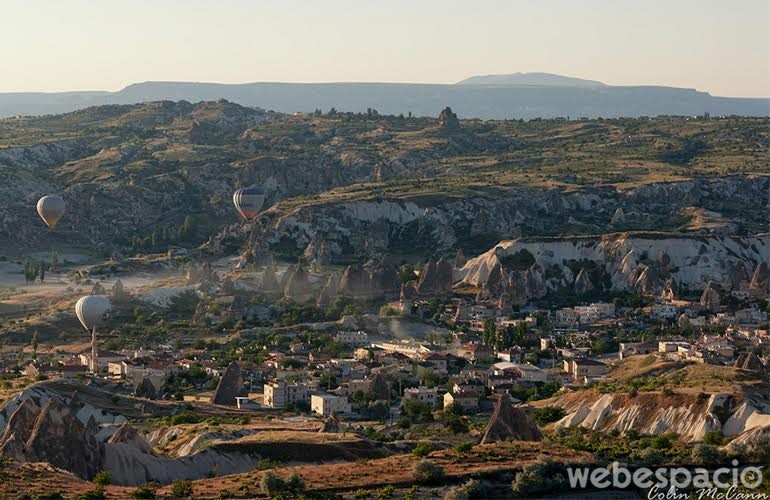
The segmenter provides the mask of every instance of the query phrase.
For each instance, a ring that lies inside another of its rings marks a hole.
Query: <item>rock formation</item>
[[[458,250],[455,256],[453,266],[455,269],[459,269],[463,267],[467,261],[466,257],[465,257],[463,252],[461,248],[460,250]]]
[[[310,283],[307,271],[300,265],[292,265],[287,272],[284,281],[284,296],[296,302],[306,302],[312,298],[313,290],[312,284]]]
[[[339,433],[339,421],[333,412],[329,417],[325,419],[318,431],[320,433]]]
[[[133,391],[134,395],[138,397],[142,397],[147,399],[154,400],[158,398],[159,396],[158,392],[155,386],[152,382],[148,377],[144,377],[140,380],[136,379]]]
[[[460,128],[460,124],[457,115],[453,112],[451,108],[447,106],[443,109],[439,115],[438,119],[439,127],[443,129],[451,130],[455,130]]]
[[[678,287],[675,279],[671,277],[666,281],[663,287],[663,291],[661,293],[661,299],[667,301],[672,301],[677,299],[678,293]]]
[[[111,295],[113,302],[118,302],[128,300],[130,297],[130,293],[126,290],[124,285],[119,278],[115,283],[112,288]]]
[[[579,272],[575,280],[573,288],[576,295],[583,295],[593,290],[594,286],[588,273],[583,267]]]
[[[348,266],[345,270],[340,281],[339,287],[341,294],[350,297],[366,297],[370,294],[371,280],[368,272],[361,264],[354,264]]]
[[[373,395],[376,399],[382,400],[386,400],[390,399],[390,384],[380,372],[378,372],[372,377],[369,393]]]
[[[54,466],[68,470],[83,478],[91,478],[102,469],[103,446],[96,438],[75,416],[66,405],[56,398],[50,398],[38,414],[31,432],[24,446],[25,461],[47,462]]]
[[[240,367],[238,363],[233,361],[228,367],[219,382],[211,400],[213,404],[236,406],[235,398],[241,395],[243,391],[243,380]]]
[[[450,295],[452,291],[453,277],[453,272],[452,265],[442,257],[436,263],[431,259],[426,263],[421,272],[419,281],[417,285],[417,291],[420,296],[427,297],[440,297]]]
[[[263,293],[270,294],[278,292],[281,288],[272,265],[267,265],[259,281],[258,286],[259,290]]]
[[[340,276],[336,273],[332,273],[328,278],[322,289],[316,302],[317,306],[322,308],[330,306],[339,293]]]
[[[106,291],[104,287],[100,282],[96,282],[93,286],[90,292],[90,295],[106,295]]]
[[[235,285],[230,277],[226,277],[222,282],[220,286],[219,293],[226,296],[234,295],[236,291]]]
[[[716,287],[713,281],[709,281],[701,296],[700,301],[700,305],[708,310],[713,312],[719,309],[721,301],[721,297],[719,293],[716,289]]]
[[[751,280],[749,288],[750,293],[753,297],[762,298],[766,297],[770,288],[770,271],[767,262],[763,261],[756,267]]]
[[[501,441],[511,440],[532,441],[538,441],[542,440],[542,434],[537,426],[526,414],[522,409],[514,407],[510,395],[506,393],[500,395],[488,425],[481,440],[481,444],[486,444]]]
[[[143,453],[152,453],[152,450],[146,441],[138,431],[127,422],[125,422],[118,427],[109,438],[107,442],[110,443],[123,443],[135,447]]]
[[[618,207],[615,211],[614,214],[611,219],[610,224],[614,225],[615,226],[625,223],[626,218],[625,217],[625,213],[622,207]]]

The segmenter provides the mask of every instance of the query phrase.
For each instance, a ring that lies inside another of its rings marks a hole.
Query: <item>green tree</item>
[[[45,276],[45,271],[46,267],[45,262],[41,260],[38,267],[38,272],[40,279],[41,283],[44,282]]]
[[[50,271],[55,273],[57,271],[58,265],[58,254],[56,251],[52,251],[50,259],[50,264],[49,269]]]

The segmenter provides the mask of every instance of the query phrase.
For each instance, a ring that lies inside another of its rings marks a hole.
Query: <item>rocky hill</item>
[[[608,187],[590,187],[571,189],[519,185],[444,196],[422,193],[382,196],[375,188],[352,199],[341,192],[338,201],[325,201],[292,207],[288,203],[279,205],[266,214],[265,240],[280,251],[326,262],[381,253],[443,253],[459,247],[473,254],[480,253],[500,239],[537,235],[594,234],[623,230],[667,230],[697,234],[731,235],[766,230],[766,212],[770,198],[770,176],[732,176],[723,178],[648,184],[627,189]]]
[[[521,301],[545,296],[548,292],[568,288],[580,295],[592,290],[621,291],[629,290],[659,295],[670,280],[674,280],[680,289],[703,290],[710,284],[726,291],[750,287],[755,270],[761,270],[770,258],[770,233],[749,237],[685,235],[661,233],[614,233],[599,236],[579,236],[547,238],[526,238],[502,242],[483,254],[468,261],[458,274],[462,283],[483,287],[497,294],[508,292]],[[764,280],[757,291],[762,297],[768,292]]]
[[[237,186],[260,184],[266,189],[266,211],[257,223],[273,253],[358,261],[381,252],[431,254],[459,246],[476,255],[501,239],[532,235],[593,234],[616,230],[668,229],[721,234],[751,234],[767,231],[768,143],[766,119],[689,120],[673,118],[563,121],[487,122],[451,119],[452,127],[440,127],[439,119],[345,113],[286,116],[221,100],[197,103],[168,101],[94,107],[63,115],[0,120],[0,195],[10,202],[0,205],[0,243],[12,240],[14,250],[61,244],[110,252],[164,251],[169,245],[195,246],[212,237],[215,252],[237,252],[254,229],[244,227],[232,207],[229,196]],[[33,205],[42,194],[61,193],[68,211],[54,232],[46,230],[39,221]]]

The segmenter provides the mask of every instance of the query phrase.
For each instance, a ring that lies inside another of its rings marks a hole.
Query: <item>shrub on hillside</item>
[[[512,482],[512,492],[515,497],[542,495],[557,492],[568,488],[568,482],[563,473],[563,468],[552,462],[540,462],[525,466],[521,472],[517,473]]]
[[[423,481],[433,481],[439,479],[444,476],[444,471],[442,467],[431,460],[427,459],[422,459],[413,465],[413,471],[416,478]]]

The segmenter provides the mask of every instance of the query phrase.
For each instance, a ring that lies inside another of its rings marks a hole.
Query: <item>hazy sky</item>
[[[309,82],[354,81],[452,83],[475,74],[541,71],[599,80],[611,84],[656,84],[693,88],[724,96],[770,97],[770,0],[561,0],[518,1],[490,0],[306,0],[217,0],[4,0],[0,5],[0,91],[117,90],[131,83],[152,80],[227,82],[280,81]]]

